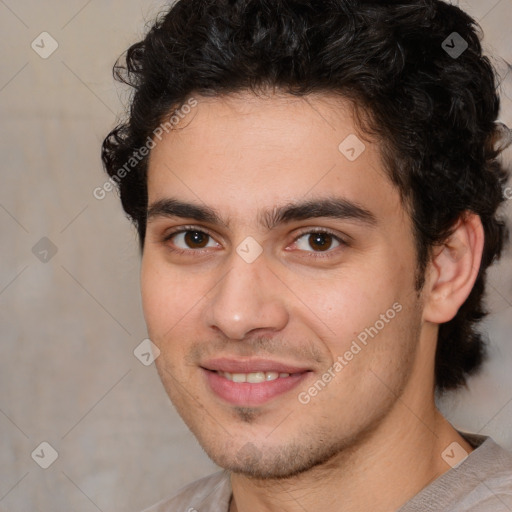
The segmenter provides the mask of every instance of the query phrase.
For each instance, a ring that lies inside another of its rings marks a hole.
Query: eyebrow
[[[227,226],[218,213],[213,209],[206,206],[193,204],[170,198],[166,198],[157,201],[150,205],[147,211],[147,222],[159,217],[169,217],[190,218],[199,222],[203,222]]]
[[[356,221],[363,224],[372,225],[377,224],[377,218],[373,213],[352,201],[342,198],[325,198],[327,199],[312,200],[304,202],[292,203],[262,213],[261,218],[261,223],[269,229],[271,229],[280,224],[285,223],[323,217],[331,218],[339,220],[347,220]]]
[[[323,217],[344,220],[354,221],[371,226],[377,225],[377,218],[372,212],[358,204],[343,198],[337,197],[289,203],[269,210],[263,211],[259,214],[259,222],[270,230],[281,224]],[[160,217],[170,217],[187,218],[202,222],[229,227],[229,220],[224,220],[216,210],[207,206],[185,202],[172,198],[165,198],[155,202],[148,207],[147,214],[147,222]]]

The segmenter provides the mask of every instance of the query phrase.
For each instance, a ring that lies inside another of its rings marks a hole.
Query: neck
[[[374,430],[360,437],[349,449],[337,454],[326,463],[291,478],[275,480],[259,480],[239,474],[231,474],[233,496],[229,512],[302,512],[306,510],[322,510],[326,512],[357,512],[370,509],[374,512],[389,512],[399,508],[436,478],[451,468],[441,457],[442,452],[453,442],[457,442],[469,453],[473,449],[445,419],[436,408],[432,397],[429,408],[411,396],[403,395],[388,414]]]

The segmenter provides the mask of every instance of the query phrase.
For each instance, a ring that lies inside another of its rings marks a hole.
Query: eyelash
[[[304,251],[304,257],[311,258],[320,259],[332,257],[338,250],[348,247],[349,243],[345,240],[340,237],[330,230],[325,228],[313,228],[299,233],[294,239],[293,244],[294,244],[301,238],[306,235],[318,234],[323,234],[331,236],[335,241],[339,243],[339,246],[333,249],[329,249],[325,251]]]
[[[195,231],[206,234],[208,236],[213,239],[215,238],[207,231],[203,228],[199,229],[198,227],[194,226],[184,226],[172,231],[165,235],[162,241],[172,253],[180,255],[185,255],[197,257],[203,256],[204,250],[198,249],[186,249],[188,250],[173,247],[167,243],[173,236],[191,231]]]
[[[317,233],[329,235],[340,244],[337,248],[325,251],[302,251],[306,253],[305,257],[322,258],[330,257],[335,250],[345,247],[349,247],[349,243],[330,230],[325,228],[313,228],[299,233],[293,240],[293,245],[303,236]],[[182,226],[180,228],[170,232],[163,237],[162,242],[165,243],[169,242],[173,236],[191,231],[196,231],[204,234],[215,240],[212,234],[203,228],[199,228],[195,226]],[[170,246],[169,244],[166,244],[168,249],[172,252],[179,255],[191,255],[197,257],[204,256],[204,250],[200,249],[182,249]]]

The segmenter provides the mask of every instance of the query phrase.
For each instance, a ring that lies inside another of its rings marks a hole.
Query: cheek
[[[142,305],[144,316],[150,337],[155,342],[163,337],[178,321],[184,315],[187,302],[187,291],[190,287],[178,282],[170,269],[166,269],[150,255],[145,254],[142,260],[140,281]]]
[[[325,340],[326,347],[332,355],[341,355],[348,349],[350,343],[360,335],[364,336],[365,330],[378,322],[378,327],[381,327],[381,315],[385,316],[384,321],[395,317],[396,311],[392,309],[393,304],[398,301],[402,293],[400,285],[382,277],[383,272],[379,271],[380,281],[377,273],[368,272],[360,273],[349,271],[321,283],[316,283],[314,293],[308,293],[309,299],[305,302],[316,315],[310,315],[311,321],[315,324],[313,329]]]
[[[366,305],[360,309],[348,302],[343,316],[350,324],[338,323],[338,331],[329,338],[323,338],[333,362],[324,369],[324,373],[318,379],[328,378],[327,392],[320,392],[311,403],[312,410],[319,411],[329,409],[334,417],[342,418],[347,431],[358,428],[358,424],[368,418],[381,414],[401,394],[409,379],[413,369],[419,337],[420,317],[412,304],[403,304],[400,297],[395,301],[384,301],[382,308],[375,305]],[[309,388],[305,393],[315,392]]]
[[[206,301],[208,293],[215,284],[215,276],[188,267],[180,268],[170,265],[160,255],[148,252],[142,258],[140,280],[142,307],[150,339],[163,347],[170,344],[174,338],[179,337],[182,341],[185,335],[189,337],[195,337],[201,325],[201,311]]]
[[[158,274],[155,268],[151,263],[151,260],[145,253],[142,260],[141,269],[140,282],[142,306],[145,320],[150,336],[160,322],[159,319],[163,312],[163,307],[164,301],[162,296],[165,289],[158,278]]]

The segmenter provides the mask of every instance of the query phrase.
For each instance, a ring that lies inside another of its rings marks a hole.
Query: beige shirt
[[[475,449],[460,465],[451,469],[436,479],[400,508],[397,512],[512,512],[512,454],[502,448],[489,437],[459,432]],[[161,502],[143,512],[228,512],[232,492],[229,471],[221,471],[183,487],[173,498]]]

